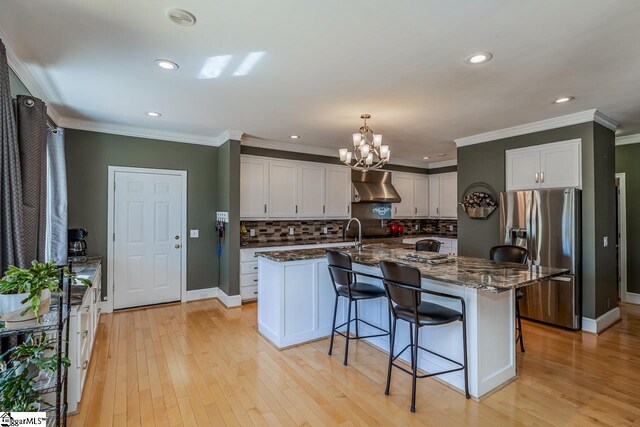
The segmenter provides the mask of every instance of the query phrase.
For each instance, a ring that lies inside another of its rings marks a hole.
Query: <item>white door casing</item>
[[[109,167],[109,215],[108,282],[109,306],[117,309],[184,300],[186,296],[186,171]]]

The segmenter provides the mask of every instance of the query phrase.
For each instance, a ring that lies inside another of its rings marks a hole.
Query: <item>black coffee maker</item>
[[[80,228],[76,228],[72,229],[68,229],[68,255],[70,260],[77,262],[81,262],[86,260],[86,251],[87,247],[86,243],[84,239],[88,234],[86,229]]]

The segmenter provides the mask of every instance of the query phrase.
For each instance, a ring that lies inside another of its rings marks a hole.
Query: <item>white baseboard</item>
[[[623,301],[626,303],[639,304],[640,304],[640,294],[636,293],[626,292],[624,295]]]
[[[212,287],[210,288],[201,289],[195,290],[187,290],[183,302],[195,301],[196,300],[212,298],[218,297],[219,291],[218,287]]]
[[[218,289],[218,298],[225,306],[229,308],[233,307],[237,307],[241,306],[242,300],[240,295],[234,295],[230,296],[225,293],[222,289]]]
[[[582,330],[588,332],[598,334],[606,329],[618,320],[620,319],[621,314],[620,309],[617,307],[600,316],[596,319],[592,319],[584,317],[582,319]]]

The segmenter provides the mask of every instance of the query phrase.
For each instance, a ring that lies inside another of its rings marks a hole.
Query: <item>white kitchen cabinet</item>
[[[393,175],[393,185],[400,196],[401,202],[393,204],[393,211],[394,217],[412,217],[414,214],[414,178],[412,174],[395,173]]]
[[[428,180],[427,176],[421,175],[423,176],[417,175],[414,178],[414,215],[417,217],[424,217],[428,216],[429,212],[428,193]]]
[[[532,189],[581,187],[581,139],[534,146],[506,151],[505,159],[506,163],[506,190],[511,191]]]
[[[351,173],[349,168],[337,166],[326,166],[325,217],[330,218],[349,218],[351,205]]]
[[[436,218],[457,218],[457,206],[458,202],[457,193],[457,173],[447,173],[429,176],[429,216]]]
[[[262,158],[246,157],[242,157],[240,164],[240,216],[243,218],[267,218],[267,199],[268,189],[267,185],[268,179],[268,161]]]
[[[268,213],[270,218],[290,218],[298,216],[297,192],[298,184],[298,166],[296,162],[282,161],[269,161],[269,177],[268,184],[269,194]]]
[[[298,211],[298,217],[303,218],[312,218],[323,217],[325,214],[325,172],[326,168],[324,166],[311,163],[300,163],[298,167],[298,195],[297,199]]]
[[[82,302],[71,307],[69,321],[69,352],[68,356],[71,364],[68,370],[68,398],[69,412],[77,412],[77,406],[81,398],[95,339],[99,318],[98,304],[100,299],[101,275],[101,267],[98,265],[98,270],[92,280],[92,286],[86,290]]]
[[[429,200],[428,199],[428,179],[426,175],[393,172],[393,183],[394,187],[398,192],[402,202],[393,204],[393,214],[394,218],[413,218],[426,217],[428,213]]]

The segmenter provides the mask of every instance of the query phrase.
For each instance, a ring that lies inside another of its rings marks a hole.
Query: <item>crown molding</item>
[[[103,133],[126,136],[175,142],[217,147],[224,143],[220,141],[222,135],[209,137],[205,136],[156,130],[143,129],[136,127],[112,124],[103,124],[77,119],[63,119],[59,125],[64,128]],[[224,139],[225,142],[229,139]]]
[[[245,136],[242,140],[242,145],[261,148],[285,151],[332,157],[338,157],[338,149],[334,149],[323,147],[311,146],[298,143],[292,143],[280,141],[260,139],[245,135]],[[425,169],[437,167],[432,165],[437,165],[445,162],[439,162],[427,164],[424,162],[418,162],[395,158],[390,164],[391,165],[405,166]]]
[[[635,144],[640,143],[640,133],[638,134],[628,135],[615,138],[615,145],[617,146]]]
[[[4,32],[0,28],[0,38],[3,42],[5,46],[7,55],[7,61],[9,66],[31,94],[33,96],[43,100],[47,106],[47,115],[58,125],[62,118],[55,106],[58,101],[56,97],[48,90],[39,84],[37,79],[29,68],[29,66],[19,59],[12,47],[10,41]]]
[[[458,147],[462,147],[496,140],[533,133],[558,128],[578,124],[594,121],[614,131],[618,128],[618,123],[614,120],[595,109],[585,111],[521,125],[461,138],[453,140]]]
[[[222,145],[223,144],[227,141],[232,140],[241,141],[243,136],[245,132],[244,131],[227,129],[218,136],[218,145]]]
[[[430,163],[428,164],[427,169],[433,169],[440,168],[444,167],[457,166],[457,159],[450,159],[452,160],[447,160],[443,161]]]

